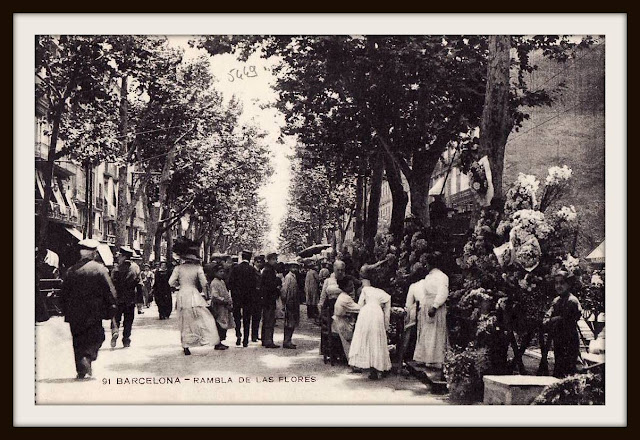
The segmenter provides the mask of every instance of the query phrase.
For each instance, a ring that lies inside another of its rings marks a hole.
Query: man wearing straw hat
[[[115,311],[116,290],[105,266],[95,261],[99,244],[96,240],[87,239],[79,241],[81,260],[68,270],[67,275],[62,287],[62,295],[65,321],[69,323],[72,336],[77,376],[78,380],[92,375],[91,363],[97,359],[98,352],[105,339],[102,319],[111,319]]]

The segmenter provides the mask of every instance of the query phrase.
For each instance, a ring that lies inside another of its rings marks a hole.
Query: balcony
[[[104,170],[104,176],[108,176],[115,177],[117,173],[114,165],[107,163],[105,163]]]
[[[477,205],[477,201],[475,197],[472,189],[469,188],[456,193],[449,196],[449,202],[451,207],[455,208],[462,207],[466,210],[473,206]]]
[[[50,219],[65,223],[72,225],[78,225],[79,220],[77,216],[71,214],[68,206],[65,214],[60,210],[60,206],[55,202],[50,202],[50,205],[47,214]],[[38,215],[40,207],[44,200],[35,200],[35,211]]]
[[[104,167],[104,171],[103,173],[105,177],[112,177],[113,180],[116,181],[118,180],[118,169],[116,165],[112,163],[105,163]]]

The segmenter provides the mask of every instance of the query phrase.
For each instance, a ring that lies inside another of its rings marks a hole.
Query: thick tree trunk
[[[132,211],[130,215],[129,221],[128,238],[128,242],[129,246],[133,247],[134,235],[134,222],[136,214],[134,209]]]
[[[410,176],[408,176],[408,181],[410,189],[411,211],[414,216],[426,227],[430,225],[428,193],[431,175],[436,165],[440,155],[435,153],[430,154],[427,152],[417,152],[413,154],[412,167],[412,171]],[[439,151],[436,147],[432,151]]]
[[[168,262],[174,261],[173,260],[173,241],[172,228],[169,228],[166,232],[167,250],[167,254],[166,258]]]
[[[210,262],[209,261],[209,249],[208,234],[204,236],[202,240],[203,244],[203,253],[204,253],[203,257],[203,261],[206,263]]]
[[[510,35],[494,35],[489,37],[489,54],[487,72],[487,79],[485,99],[480,130],[480,151],[488,156],[491,169],[495,198],[502,198],[502,192],[505,148],[507,140],[513,126],[513,117],[509,108],[509,95]]]
[[[389,233],[393,235],[395,242],[400,241],[402,237],[406,207],[408,202],[408,196],[403,187],[401,173],[392,157],[386,152],[384,162],[387,179],[392,197],[392,209],[391,222],[389,228]]]
[[[362,240],[363,234],[363,208],[364,186],[364,177],[360,175],[356,178],[355,208],[354,217],[354,239],[358,240]]]
[[[129,190],[128,173],[128,168],[126,164],[118,168],[118,175],[119,179],[118,186],[118,202],[115,233],[115,243],[117,248],[124,245],[127,239],[126,227],[131,213],[130,205],[135,204],[134,199],[129,203],[127,199]],[[120,121],[121,153],[122,157],[126,157],[128,144],[126,135],[128,130],[128,102],[127,98],[128,82],[128,77],[123,75],[120,93]]]
[[[150,204],[145,190],[141,195],[142,199],[142,204],[145,209],[144,215],[145,219],[146,239],[143,245],[143,262],[149,262],[152,251],[154,251],[155,262],[159,264],[160,254],[155,252],[155,242],[158,223],[159,207]]]
[[[162,250],[162,244],[163,232],[156,229],[156,231],[154,235],[154,250],[155,260],[158,264],[161,260]],[[169,261],[168,258],[167,261]]]
[[[370,193],[368,202],[367,217],[364,229],[364,241],[367,252],[372,255],[373,251],[378,227],[379,211],[379,206],[380,202],[384,168],[384,162],[382,152],[377,152],[373,159],[372,174],[370,186]]]

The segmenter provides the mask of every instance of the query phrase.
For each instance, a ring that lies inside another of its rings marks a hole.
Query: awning
[[[598,245],[586,258],[587,261],[594,263],[605,263],[605,242],[603,239],[603,242]]]
[[[42,170],[36,170],[36,181],[43,200],[45,196],[45,192],[44,177],[41,171]],[[49,200],[50,207],[53,211],[55,205],[53,201]]]
[[[434,184],[429,191],[429,195],[432,196],[436,196],[441,194],[445,182],[445,178],[440,176]]]
[[[42,174],[40,170],[36,170],[36,183],[40,194],[42,199],[44,199],[45,194],[43,178]]]
[[[52,187],[54,196],[59,206],[60,211],[63,215],[67,213],[67,207],[59,187],[56,182],[52,182]]]
[[[318,253],[320,253],[324,250],[331,247],[331,245],[329,244],[316,244],[305,249],[297,254],[301,257],[309,257]]]
[[[65,229],[79,241],[83,239],[83,235],[82,232],[77,229],[73,227],[65,227]]]
[[[79,218],[79,214],[76,206],[73,200],[70,189],[65,194],[66,199],[71,212],[71,216],[74,217]]]

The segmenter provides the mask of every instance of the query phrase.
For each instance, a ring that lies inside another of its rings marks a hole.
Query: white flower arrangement
[[[566,270],[572,273],[579,267],[579,259],[574,257],[570,254],[567,254],[566,258],[562,261],[562,265],[564,266]]]
[[[502,266],[511,262],[512,249],[513,249],[511,242],[508,241],[502,245],[493,249],[494,254],[495,254],[499,264]]]
[[[595,287],[600,287],[604,285],[604,282],[600,275],[598,273],[594,273],[591,278],[591,285]]]
[[[553,228],[546,222],[544,213],[543,212],[530,209],[518,210],[513,215],[512,232],[519,229],[523,230],[541,240],[545,239],[553,232]]]
[[[517,183],[523,188],[530,194],[535,194],[537,191],[540,183],[537,178],[533,175],[527,175],[523,173],[519,173],[517,180]]]
[[[567,206],[563,206],[556,214],[559,219],[568,222],[573,222],[577,220],[577,214],[574,206],[572,205],[568,207]]]
[[[548,174],[545,181],[546,185],[550,186],[563,184],[567,182],[570,178],[572,174],[572,170],[566,165],[561,166],[563,167],[555,166],[548,168]]]
[[[530,271],[536,268],[539,264],[542,254],[539,242],[535,237],[532,237],[520,246],[516,248],[515,259],[525,270]]]
[[[536,209],[537,203],[536,194],[540,183],[534,175],[528,175],[520,173],[514,185],[508,191],[506,196],[505,211],[507,214],[515,212],[522,209]]]

